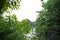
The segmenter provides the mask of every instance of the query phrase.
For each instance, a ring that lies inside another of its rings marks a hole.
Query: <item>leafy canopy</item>
[[[20,5],[20,1],[22,0],[0,0],[0,13],[1,15],[4,11],[8,12],[8,9],[13,9],[11,10],[15,9],[18,9]]]
[[[38,38],[38,40],[60,40],[60,33],[59,35],[60,31],[59,33],[60,29],[60,7],[59,3],[60,5],[60,0],[55,1],[57,0],[49,0],[45,3],[46,2],[42,2],[43,5],[42,6],[44,9],[43,10],[39,12],[39,17],[37,19],[37,24],[38,28],[37,26],[36,30]]]

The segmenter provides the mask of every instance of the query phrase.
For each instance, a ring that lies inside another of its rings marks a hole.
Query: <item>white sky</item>
[[[42,5],[40,0],[21,0],[21,5],[20,3],[21,6],[19,10],[15,10],[12,12],[16,14],[19,21],[21,21],[26,18],[27,18],[31,21],[36,21],[36,20],[38,13],[35,12],[38,11],[42,9],[41,5]]]

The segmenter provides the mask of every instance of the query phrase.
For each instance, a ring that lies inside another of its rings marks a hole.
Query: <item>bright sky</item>
[[[21,5],[20,9],[18,10],[14,10],[13,14],[14,12],[16,14],[19,21],[21,21],[26,18],[27,18],[31,21],[36,21],[36,20],[38,13],[35,12],[38,11],[42,9],[41,5],[42,5],[40,0],[22,0],[20,5]]]

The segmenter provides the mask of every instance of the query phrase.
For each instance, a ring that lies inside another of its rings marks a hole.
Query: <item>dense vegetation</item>
[[[43,5],[42,6],[44,9],[43,10],[39,12],[39,17],[37,19],[37,26],[36,30],[38,38],[38,40],[60,40],[60,7],[59,3],[60,5],[60,0],[55,1],[57,0],[48,0],[47,2],[43,2],[42,0]]]
[[[45,0],[40,1],[42,2],[42,7],[45,8],[41,11],[38,11],[39,14],[37,19],[36,22],[32,22],[28,19],[25,19],[20,22],[17,20],[16,15],[12,14],[14,15],[10,15],[11,13],[9,12],[12,12],[8,10],[14,10],[19,8],[20,4],[20,1],[22,0],[3,0],[5,1],[1,0],[0,1],[0,40],[28,40],[26,38],[26,34],[30,33],[30,32],[32,28],[32,31],[33,35],[35,35],[30,39],[33,40],[60,40],[60,7],[59,3],[60,5],[60,0],[55,1],[57,0],[49,0],[46,2],[43,1]],[[5,12],[9,14],[4,17],[3,15],[6,13],[3,12]],[[33,29],[35,28],[36,31],[34,32],[36,33],[33,33],[34,31]]]
[[[5,1],[1,0],[0,1],[0,40],[26,40],[25,35],[25,34],[29,33],[29,32],[31,28],[29,21],[30,22],[28,19],[24,19],[23,21],[19,22],[16,17],[16,15],[12,14],[14,15],[9,15],[11,14],[9,10],[10,9],[11,10],[18,9],[20,5],[20,0],[3,0]],[[8,13],[9,14],[4,17],[3,16],[4,12]],[[28,29],[27,30],[27,28],[28,28]]]

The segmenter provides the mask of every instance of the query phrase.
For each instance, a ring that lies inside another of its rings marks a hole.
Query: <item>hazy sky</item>
[[[20,5],[21,5],[20,9],[19,10],[15,10],[12,12],[16,14],[19,21],[23,20],[23,19],[27,18],[32,21],[36,21],[36,20],[38,13],[35,12],[38,11],[42,9],[41,5],[41,1],[39,0],[22,0]]]

